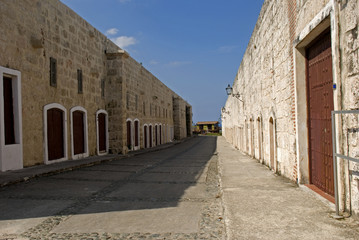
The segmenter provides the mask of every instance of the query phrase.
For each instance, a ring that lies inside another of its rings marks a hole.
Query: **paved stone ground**
[[[274,239],[278,240],[299,239],[331,239],[335,240],[342,239],[346,239],[359,240],[359,222],[351,218],[346,218],[342,220],[336,220],[331,217],[335,213],[333,204],[329,202],[305,187],[298,187],[297,185],[285,178],[277,175],[256,160],[243,154],[228,144],[223,137],[218,137],[217,148],[219,160],[223,204],[225,209],[225,218],[227,239],[231,240],[248,239]]]
[[[220,193],[218,174],[218,158],[215,152],[216,146],[216,137],[197,137],[162,151],[149,153],[132,157],[110,161],[100,164],[50,176],[42,177],[26,182],[0,188],[0,239],[179,239],[224,239],[225,235],[223,215],[223,209]]]

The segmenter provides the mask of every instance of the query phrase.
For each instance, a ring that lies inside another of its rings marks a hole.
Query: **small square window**
[[[50,58],[50,86],[56,87],[57,85],[57,63],[56,59],[55,59],[51,57]]]

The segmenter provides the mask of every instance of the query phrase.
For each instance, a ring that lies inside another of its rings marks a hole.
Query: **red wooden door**
[[[74,152],[75,156],[76,154],[80,154],[85,152],[85,139],[84,133],[85,129],[84,122],[84,113],[80,111],[74,111],[73,114],[73,138]]]
[[[104,113],[100,113],[98,116],[98,120],[99,136],[99,151],[106,151],[106,132],[106,115]]]
[[[132,146],[131,147],[132,143],[131,138],[132,138],[131,129],[131,121],[127,121],[127,145],[130,150]]]
[[[144,148],[148,148],[147,137],[148,133],[147,135],[147,126],[144,126]]]
[[[136,147],[139,146],[139,122],[137,121],[134,122],[135,132],[135,145]]]
[[[153,147],[153,130],[152,126],[149,126],[149,147]]]
[[[15,139],[14,122],[14,118],[13,97],[13,92],[12,79],[4,76],[3,81],[3,85],[4,115],[5,136],[5,145],[14,144],[15,144]]]
[[[162,125],[160,125],[159,128],[159,144],[162,144]]]
[[[47,129],[48,151],[48,159],[51,160],[59,159],[64,157],[64,139],[63,132],[64,134],[63,127],[63,111],[59,109],[55,108],[47,110]]]
[[[157,147],[158,143],[158,127],[156,124],[155,129],[155,144]]]
[[[307,49],[307,80],[308,102],[308,117],[309,149],[311,176],[311,183],[332,196],[334,195],[334,178],[333,173],[332,142],[331,119],[331,112],[334,108],[333,99],[333,94],[332,83],[333,85],[332,70],[331,37],[330,33],[327,33],[313,44],[310,48]]]

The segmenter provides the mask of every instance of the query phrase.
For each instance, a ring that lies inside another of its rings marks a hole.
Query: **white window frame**
[[[99,156],[108,154],[109,150],[109,143],[108,126],[108,115],[107,111],[103,110],[98,110],[96,113],[96,139],[97,155],[99,155]],[[98,117],[100,113],[105,114],[106,133],[106,151],[104,152],[100,152],[99,149],[99,124]]]
[[[60,104],[56,103],[52,103],[44,106],[43,114],[44,124],[44,163],[47,164],[51,164],[68,160],[68,148],[67,143],[68,139],[67,126],[67,111],[65,107]],[[64,157],[56,160],[49,160],[48,157],[48,149],[47,128],[47,111],[54,108],[57,108],[63,111],[64,114],[63,119],[63,135],[64,153]]]
[[[23,153],[22,130],[22,109],[21,86],[21,72],[11,69],[0,66],[0,93],[1,97],[0,106],[0,116],[2,116],[0,122],[0,171],[4,171],[22,169],[23,167]],[[13,102],[14,124],[15,144],[5,145],[5,124],[4,120],[3,85],[3,80],[4,76],[12,79]]]
[[[71,138],[71,157],[74,161],[75,160],[87,157],[89,156],[88,139],[88,125],[87,110],[84,108],[80,106],[76,106],[70,109],[70,118]],[[76,112],[74,111],[79,111],[83,112],[84,116],[83,120],[84,122],[84,153],[76,154],[75,156],[74,151],[74,145],[73,126],[73,112]]]

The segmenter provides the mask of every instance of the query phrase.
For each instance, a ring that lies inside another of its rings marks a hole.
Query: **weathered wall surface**
[[[174,126],[175,124],[174,131],[174,138],[178,140],[192,135],[192,131],[188,132],[188,127],[191,126],[192,122],[192,116],[191,111],[190,115],[186,114],[186,109],[189,108],[191,109],[191,107],[188,103],[178,96],[177,95],[173,97],[173,112]]]
[[[359,104],[359,38],[358,34],[359,28],[358,24],[359,18],[359,1],[355,0],[343,1],[339,6],[339,19],[341,29],[340,40],[341,58],[343,62],[340,69],[342,77],[341,81],[342,107],[343,110],[359,110]],[[344,169],[342,171],[342,177],[345,179],[343,195],[347,196],[343,207],[347,209],[352,209],[354,214],[359,218],[359,164],[353,162],[349,162],[341,160],[341,163]],[[342,131],[342,136],[340,139],[340,147],[343,154],[352,157],[359,159],[359,114],[347,114],[342,117],[343,124]]]
[[[328,0],[278,0],[276,1],[265,1],[246,51],[233,84],[233,95],[229,96],[225,106],[222,110],[223,134],[235,147],[267,164],[275,171],[297,182],[306,184],[311,183],[308,135],[306,55],[306,51],[317,38],[327,31],[331,32],[333,82],[338,86],[333,90],[334,100],[334,110],[359,110],[359,38],[358,34],[359,8],[359,0],[334,1]],[[339,204],[342,211],[346,210],[357,216],[359,212],[359,169],[358,164],[344,160],[339,160],[338,166],[339,196]],[[359,158],[359,124],[358,115],[351,114],[338,117],[337,122],[337,133],[338,151],[351,157]]]
[[[289,178],[293,178],[293,169],[296,161],[295,154],[295,130],[292,123],[291,117],[291,112],[292,96],[290,90],[290,56],[291,44],[289,40],[289,24],[287,13],[284,9],[287,9],[287,1],[283,0],[281,1],[265,1],[256,26],[238,71],[238,73],[233,84],[233,93],[240,93],[240,100],[235,97],[229,97],[224,110],[230,111],[230,116],[225,116],[226,128],[225,135],[230,134],[234,141],[238,143],[240,138],[244,138],[241,150],[258,158],[261,156],[263,160],[267,165],[271,165],[270,160],[270,126],[269,122],[271,117],[275,123],[276,143],[275,166],[270,166]],[[227,118],[231,118],[231,122],[227,125]],[[235,133],[241,132],[242,137]]]
[[[125,153],[127,144],[126,119],[138,120],[140,128],[140,147],[144,148],[143,129],[144,124],[162,125],[162,143],[172,140],[167,134],[175,127],[173,116],[173,97],[179,97],[176,94],[126,53],[118,47],[73,11],[57,0],[34,1],[16,0],[5,0],[0,2],[0,66],[20,71],[22,78],[21,88],[22,92],[23,148],[24,166],[30,166],[44,163],[44,149],[46,144],[44,134],[44,106],[54,103],[60,104],[66,109],[67,117],[67,136],[66,140],[67,144],[68,159],[71,159],[71,147],[70,109],[76,106],[83,107],[87,112],[89,156],[97,153],[96,113],[99,109],[108,111],[109,151],[115,153]],[[57,62],[57,83],[55,87],[50,85],[50,58],[55,58]],[[77,70],[82,70],[83,82],[83,93],[78,93]],[[179,128],[186,128],[186,122],[179,122]],[[186,137],[182,134],[180,138]]]
[[[95,112],[100,108],[105,108],[104,100],[101,96],[101,79],[106,77],[105,58],[104,54],[106,37],[100,33],[70,9],[57,0],[39,1],[6,0],[0,2],[0,20],[1,24],[0,33],[0,65],[21,71],[22,75],[23,139],[24,166],[44,163],[43,148],[43,106],[52,103],[58,103],[64,106],[68,111],[75,106],[83,106],[88,112],[88,136],[90,155],[95,155],[96,140]],[[57,87],[51,87],[49,83],[50,57],[57,59]],[[83,93],[78,95],[77,84],[77,69],[81,69],[83,73]],[[68,145],[69,157],[71,146],[68,140]],[[68,127],[68,137],[71,131]]]

